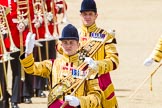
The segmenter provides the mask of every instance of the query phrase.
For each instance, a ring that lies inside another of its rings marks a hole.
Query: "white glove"
[[[109,31],[108,29],[108,33],[113,36],[115,36],[115,30],[110,29]]]
[[[93,59],[89,57],[85,57],[85,58],[84,62],[90,65],[89,66],[89,67],[95,70],[97,70],[97,64]]]
[[[155,61],[151,58],[147,58],[144,62],[144,65],[147,66],[151,66],[151,64]]]
[[[25,46],[26,46],[25,53],[29,54],[33,52],[33,50],[35,42],[35,34],[34,34],[30,32],[27,34],[26,40],[25,43],[26,41]]]
[[[66,96],[65,97],[65,101],[68,101],[70,106],[76,107],[80,105],[80,102],[78,98],[74,96],[68,95]]]

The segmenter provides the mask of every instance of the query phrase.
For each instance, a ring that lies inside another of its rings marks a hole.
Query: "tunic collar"
[[[84,32],[88,33],[86,32],[94,32],[97,28],[96,24],[94,22],[94,24],[88,27],[84,25],[83,24],[81,28]]]
[[[65,54],[63,54],[63,60],[66,62],[78,62],[79,60],[79,54],[74,54],[76,55],[69,56]]]

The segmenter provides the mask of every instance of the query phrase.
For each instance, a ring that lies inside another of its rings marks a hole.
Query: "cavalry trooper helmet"
[[[77,30],[76,27],[75,27],[71,24],[69,24],[63,28],[62,34],[60,38],[58,39],[61,40],[75,40],[79,41],[79,35]]]
[[[87,11],[92,11],[97,12],[96,4],[94,0],[83,0],[81,4],[81,8],[80,12]]]

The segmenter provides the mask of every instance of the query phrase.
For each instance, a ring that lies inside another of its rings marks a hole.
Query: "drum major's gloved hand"
[[[65,96],[65,101],[68,101],[70,106],[76,107],[80,105],[80,102],[78,98],[74,96],[70,95],[66,95],[68,96]]]
[[[33,52],[33,50],[35,42],[35,34],[34,34],[30,32],[27,34],[27,36],[25,42],[25,48],[26,46],[25,53],[28,54],[29,54]]]
[[[90,65],[89,66],[89,67],[97,71],[98,69],[97,63],[91,58],[89,57],[85,57],[85,58],[84,62]]]

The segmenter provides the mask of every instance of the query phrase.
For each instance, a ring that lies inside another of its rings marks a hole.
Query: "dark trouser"
[[[1,101],[0,99],[0,108],[9,108],[9,98],[10,96],[7,90],[7,81],[6,83],[7,71],[6,73],[7,70],[7,64],[8,62],[3,63],[5,64],[1,63],[0,64],[0,81],[2,93],[1,96],[3,97]],[[5,68],[6,71],[4,71]],[[5,75],[6,74],[6,77]]]
[[[34,93],[33,88],[33,82],[34,76],[33,75],[25,74],[25,80],[23,84],[23,97],[28,97],[29,98],[33,97]]]
[[[33,87],[35,90],[35,92],[36,96],[40,96],[42,92],[43,91],[46,84],[46,78],[43,78],[38,76],[34,76],[34,80]]]
[[[16,59],[10,61],[11,63],[11,68],[13,77],[12,82],[12,91],[11,102],[15,103],[19,103],[23,102],[23,97],[30,96],[28,97],[32,97],[33,96],[32,91],[33,93],[33,88],[32,83],[33,83],[31,79],[31,77],[34,77],[31,75],[26,75],[25,73],[25,81],[21,81],[21,65],[19,60],[20,52],[14,52],[16,53],[12,53],[11,56]]]

